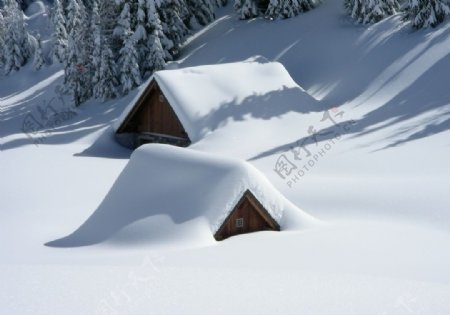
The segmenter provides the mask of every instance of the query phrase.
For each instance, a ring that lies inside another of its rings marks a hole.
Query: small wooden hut
[[[214,235],[215,239],[219,241],[235,235],[260,231],[272,230],[273,231],[280,231],[280,226],[272,217],[269,213],[248,189],[231,212],[225,219],[220,227]]]
[[[315,100],[296,84],[282,64],[275,62],[270,62],[261,58],[255,58],[244,61],[224,64],[218,64],[157,71],[138,91],[137,95],[127,106],[119,119],[114,125],[117,141],[123,145],[133,149],[145,143],[162,143],[184,147],[197,142],[219,129],[223,129],[235,124],[244,123],[249,120],[281,114],[292,110],[297,111],[303,105],[312,104]]]
[[[154,78],[147,86],[142,94],[140,95],[132,109],[128,114],[116,132],[116,134],[127,134],[132,136],[128,141],[130,142],[129,146],[134,148],[146,143],[159,143],[170,144],[184,147],[189,145],[191,142],[182,124],[158,84]]]

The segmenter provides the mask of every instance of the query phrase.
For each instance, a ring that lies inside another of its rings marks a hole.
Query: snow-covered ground
[[[57,248],[43,245],[72,233],[97,210],[126,165],[131,152],[119,146],[113,139],[112,125],[138,91],[119,100],[102,103],[91,101],[74,110],[60,91],[63,73],[56,65],[35,72],[30,64],[16,74],[0,77],[1,138],[0,167],[0,235],[1,245],[0,276],[0,308],[2,314],[207,314],[212,313],[275,314],[450,314],[450,308],[450,208],[449,130],[450,126],[450,21],[435,29],[414,32],[396,16],[369,27],[356,26],[343,14],[340,1],[328,0],[315,10],[289,20],[269,22],[261,19],[238,21],[229,6],[220,12],[218,20],[190,38],[174,68],[239,61],[258,56],[282,63],[295,81],[317,100],[316,107],[287,107],[263,113],[251,106],[236,117],[231,115],[221,126],[192,145],[191,149],[246,160],[262,172],[281,193],[297,207],[322,222],[309,228],[292,229],[280,233],[264,232],[234,237],[222,242],[203,242],[205,235],[191,235],[198,223],[194,220],[178,223],[163,215],[144,218],[127,226],[103,242],[92,246]],[[273,168],[283,155],[297,167],[283,179]],[[45,27],[44,11],[36,9],[29,21],[31,27]],[[45,132],[33,132],[35,126],[45,126]],[[192,237],[187,241],[180,240],[188,231]],[[271,95],[256,95],[263,100]]]

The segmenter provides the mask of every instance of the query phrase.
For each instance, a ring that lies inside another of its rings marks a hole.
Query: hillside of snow
[[[415,31],[397,15],[371,26],[356,26],[343,12],[341,1],[328,0],[316,9],[288,20],[238,20],[231,5],[219,11],[217,20],[188,39],[178,60],[168,66],[172,69],[241,61],[258,56],[282,63],[295,82],[314,98],[315,108],[283,106],[263,114],[256,107],[244,106],[239,116],[228,115],[222,124],[190,146],[192,154],[220,156],[224,160],[244,159],[296,208],[322,222],[307,229],[300,227],[277,233],[253,233],[218,242],[210,240],[202,224],[195,220],[174,221],[169,216],[151,211],[138,218],[123,212],[122,226],[94,245],[59,248],[43,245],[73,233],[100,209],[102,214],[91,233],[107,225],[112,205],[137,196],[130,195],[130,177],[140,177],[142,183],[156,183],[143,175],[159,177],[161,184],[157,189],[184,187],[176,180],[189,175],[189,170],[150,169],[141,173],[128,164],[132,152],[114,142],[113,125],[143,86],[123,98],[102,103],[91,100],[77,108],[72,108],[68,96],[62,94],[63,72],[57,64],[35,71],[31,64],[8,76],[0,75],[1,126],[0,131],[0,237],[1,241],[0,296],[1,312],[7,314],[229,314],[448,314],[450,310],[450,233],[449,188],[450,118],[450,21],[434,29]],[[46,28],[45,9],[29,12],[29,28]],[[276,168],[281,158],[292,162],[292,173],[288,175]],[[210,166],[190,176],[201,180],[209,170],[222,165],[208,159]],[[155,148],[154,156],[174,155]],[[191,160],[180,157],[178,166]],[[263,101],[272,95],[257,95]],[[198,194],[198,184],[189,188]]]

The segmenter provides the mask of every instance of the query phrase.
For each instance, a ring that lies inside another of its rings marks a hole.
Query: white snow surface
[[[260,55],[282,64],[296,83],[317,100],[312,107],[248,109],[235,113],[188,149],[221,157],[247,161],[262,173],[279,192],[303,212],[284,212],[282,224],[294,222],[281,233],[263,232],[233,237],[222,242],[213,242],[208,220],[201,217],[176,224],[168,215],[152,215],[128,224],[102,242],[90,246],[58,248],[43,245],[75,231],[101,208],[104,200],[114,197],[108,192],[120,183],[131,153],[114,142],[112,125],[140,90],[135,90],[125,97],[103,103],[93,100],[76,109],[76,114],[55,125],[42,113],[50,104],[57,112],[67,112],[70,99],[59,92],[64,77],[59,64],[34,71],[31,63],[16,73],[0,77],[0,302],[2,314],[285,314],[396,314],[450,314],[450,210],[450,166],[450,107],[449,72],[450,20],[435,29],[415,31],[397,15],[370,26],[355,25],[343,12],[342,1],[328,0],[313,10],[288,20],[268,21],[261,19],[238,21],[231,5],[219,11],[217,20],[191,37],[184,47],[179,60],[169,65],[173,69],[242,61]],[[32,32],[38,30],[48,44],[48,17],[38,14],[26,20]],[[298,168],[283,180],[274,170],[275,163],[284,153]],[[329,138],[331,132],[341,130],[330,121],[321,121],[326,109],[341,127],[352,119],[356,122],[338,140]],[[312,156],[302,150],[297,161],[289,148],[311,136],[308,131],[317,132],[317,141],[306,144]],[[40,131],[23,133],[30,114],[44,127]],[[304,211],[323,222],[304,229]]]

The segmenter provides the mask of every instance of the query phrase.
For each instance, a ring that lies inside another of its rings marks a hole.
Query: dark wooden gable
[[[229,215],[224,221],[219,229],[214,235],[215,239],[219,241],[235,235],[267,230],[279,231],[281,226],[274,220],[268,212],[248,189],[243,195],[235,207]]]
[[[149,142],[155,142],[175,144],[182,146],[186,146],[190,144],[190,140],[184,128],[179,119],[164,95],[164,94],[155,80],[152,80],[124,121],[117,131],[117,133],[133,133],[137,134],[142,143]]]

